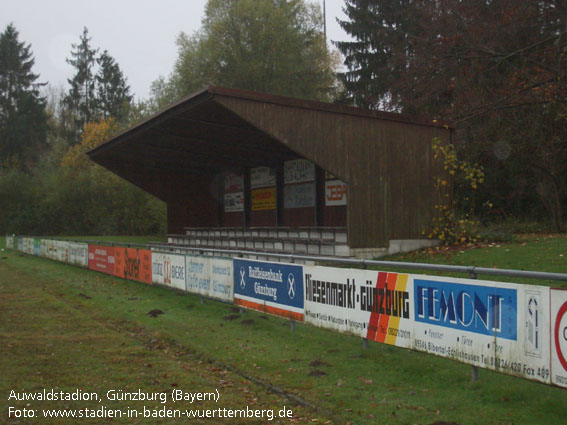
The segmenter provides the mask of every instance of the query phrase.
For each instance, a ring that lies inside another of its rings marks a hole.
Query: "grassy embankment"
[[[298,422],[370,424],[429,424],[440,421],[462,424],[561,424],[567,413],[567,393],[563,390],[483,370],[479,382],[470,382],[471,367],[453,361],[374,343],[364,350],[360,339],[304,325],[293,331],[285,320],[248,311],[241,315],[229,305],[208,300],[203,306],[199,297],[177,293],[158,287],[127,281],[11,251],[3,251],[0,263],[0,334],[2,346],[0,392],[2,419],[9,423],[40,423],[75,424],[78,420],[7,419],[8,406],[26,407],[26,403],[7,401],[10,391],[38,391],[44,388],[70,390],[81,388],[104,396],[109,389],[156,391],[179,389],[187,391],[220,391],[220,403],[175,404],[167,403],[167,407],[259,408],[280,410],[284,405],[292,409]],[[532,237],[514,243],[452,253],[449,257],[422,253],[397,257],[404,261],[434,262],[561,272],[567,271],[567,237]],[[105,402],[98,404],[63,402],[31,402],[29,407],[40,412],[42,408],[87,407],[161,407],[161,403]],[[185,423],[188,419],[140,419],[113,420],[123,424]],[[293,397],[298,397],[311,407],[300,407],[287,398],[268,391],[273,386]],[[222,423],[267,423],[266,419],[226,420]],[[158,308],[165,313],[154,318],[146,313]],[[98,418],[86,423],[107,423]],[[201,423],[217,423],[210,418]]]

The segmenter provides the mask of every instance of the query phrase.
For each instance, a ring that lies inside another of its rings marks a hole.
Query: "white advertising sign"
[[[220,258],[205,256],[186,256],[187,283],[187,291],[207,297],[229,302],[233,302],[233,266],[232,259]]]
[[[62,262],[68,262],[69,249],[69,242],[65,241],[55,241],[56,247],[56,260]]]
[[[307,160],[301,159],[296,160],[288,161],[284,162],[284,182],[285,184],[306,182],[315,180],[315,167],[313,163]]]
[[[250,169],[251,189],[266,187],[271,187],[276,186],[276,171],[274,168],[266,167],[258,167]]]
[[[340,206],[347,205],[347,187],[346,183],[340,180],[334,180],[330,181],[325,181],[325,206]]]
[[[305,321],[320,326],[354,334],[375,341],[425,352],[481,367],[542,382],[549,383],[549,320],[549,288],[540,286],[518,285],[507,283],[382,272],[321,267],[304,267],[305,279]]]
[[[161,252],[152,251],[152,282],[155,283],[173,287],[177,289],[185,291],[186,289],[186,271],[185,256],[183,255]]]
[[[315,183],[303,183],[305,184],[293,185],[288,185],[284,187],[284,208],[299,208],[314,207],[316,199],[315,188]]]
[[[228,193],[224,195],[224,212],[239,212],[244,211],[244,192],[239,192],[237,193]]]
[[[68,263],[75,265],[82,267],[88,267],[88,243],[68,242]]]

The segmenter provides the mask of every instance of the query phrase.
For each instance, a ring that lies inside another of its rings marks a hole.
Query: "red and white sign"
[[[347,184],[340,180],[325,181],[325,206],[342,206],[347,205]]]
[[[114,247],[107,246],[91,245],[89,243],[88,250],[88,269],[94,270],[109,274],[114,274],[115,264]]]
[[[567,388],[567,290],[563,289],[552,289],[550,298],[551,306],[551,383],[553,384]]]

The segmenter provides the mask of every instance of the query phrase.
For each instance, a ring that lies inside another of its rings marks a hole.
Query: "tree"
[[[167,82],[162,79],[154,84],[153,91],[160,106],[207,85],[217,85],[313,99],[329,99],[334,86],[333,59],[327,51],[322,31],[322,16],[318,6],[301,0],[208,0],[201,28],[191,36],[181,32],[177,41],[179,52],[172,74]]]
[[[497,210],[518,215],[537,217],[544,210],[558,231],[565,228],[565,212],[561,206],[567,204],[567,171],[565,162],[567,133],[566,119],[567,115],[567,12],[565,2],[554,0],[523,2],[512,0],[420,0],[347,0],[347,20],[341,24],[356,40],[351,43],[337,43],[344,55],[347,71],[340,76],[346,90],[345,98],[368,107],[386,107],[408,113],[419,113],[450,120],[458,126],[455,143],[464,159],[483,164],[486,174],[486,189]]]
[[[40,150],[46,143],[47,118],[45,111],[45,99],[40,96],[39,88],[42,84],[35,81],[40,77],[32,72],[34,60],[31,50],[31,45],[18,41],[19,33],[11,23],[0,36],[0,101],[0,166],[10,166],[29,167],[37,158]]]
[[[96,96],[97,112],[104,120],[113,117],[118,121],[125,121],[128,111],[128,107],[132,100],[130,93],[130,88],[127,84],[126,80],[119,66],[106,50],[96,59],[99,68],[96,77],[97,88],[96,89]]]
[[[95,87],[96,82],[94,70],[96,63],[96,56],[98,49],[91,48],[90,43],[91,39],[88,35],[88,29],[85,27],[81,36],[79,44],[72,44],[73,51],[71,53],[72,59],[67,59],[67,62],[75,68],[75,74],[72,79],[67,80],[71,86],[68,94],[64,100],[66,107],[74,112],[76,128],[74,137],[77,138],[84,125],[92,120],[96,115],[96,110]]]

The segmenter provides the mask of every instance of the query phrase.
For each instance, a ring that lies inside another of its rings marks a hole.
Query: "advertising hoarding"
[[[304,266],[305,293],[305,321],[319,326],[353,334],[379,342],[429,353],[485,368],[542,382],[549,382],[549,334],[548,330],[549,291],[547,287],[453,278],[445,278],[385,272]]]
[[[307,182],[315,180],[315,167],[313,163],[307,160],[303,159],[298,159],[284,162],[284,183],[287,184]]]
[[[284,208],[292,209],[293,208],[306,208],[315,206],[316,198],[315,183],[303,183],[305,184],[289,185],[284,186]]]
[[[567,290],[563,289],[552,289],[551,292],[551,373],[551,382],[556,385],[567,388]]]
[[[233,302],[233,288],[232,259],[203,256],[186,256],[187,284],[187,291],[193,293],[228,302]]]
[[[259,211],[272,210],[276,209],[276,188],[274,187],[269,188],[255,189],[251,191],[251,211]]]
[[[247,260],[234,258],[234,303],[242,306],[302,321],[304,316],[303,279],[302,266],[289,264]]]
[[[340,180],[334,180],[330,181],[325,181],[325,206],[342,206],[347,205],[347,187],[346,183]]]
[[[152,282],[163,285],[170,286],[177,289],[185,291],[186,289],[186,273],[185,256],[166,252],[159,252],[153,251],[151,256],[152,260]]]
[[[126,279],[138,281],[152,284],[152,274],[151,251],[142,249],[118,247],[114,247],[114,261],[115,259],[114,275]]]
[[[68,247],[68,263],[82,267],[88,267],[88,244],[86,243],[73,242],[69,242]]]
[[[89,269],[113,275],[115,266],[114,250],[115,248],[110,246],[94,245],[89,244],[88,249],[88,267]]]
[[[250,181],[251,189],[276,186],[276,171],[274,168],[266,167],[257,167],[250,170]]]

